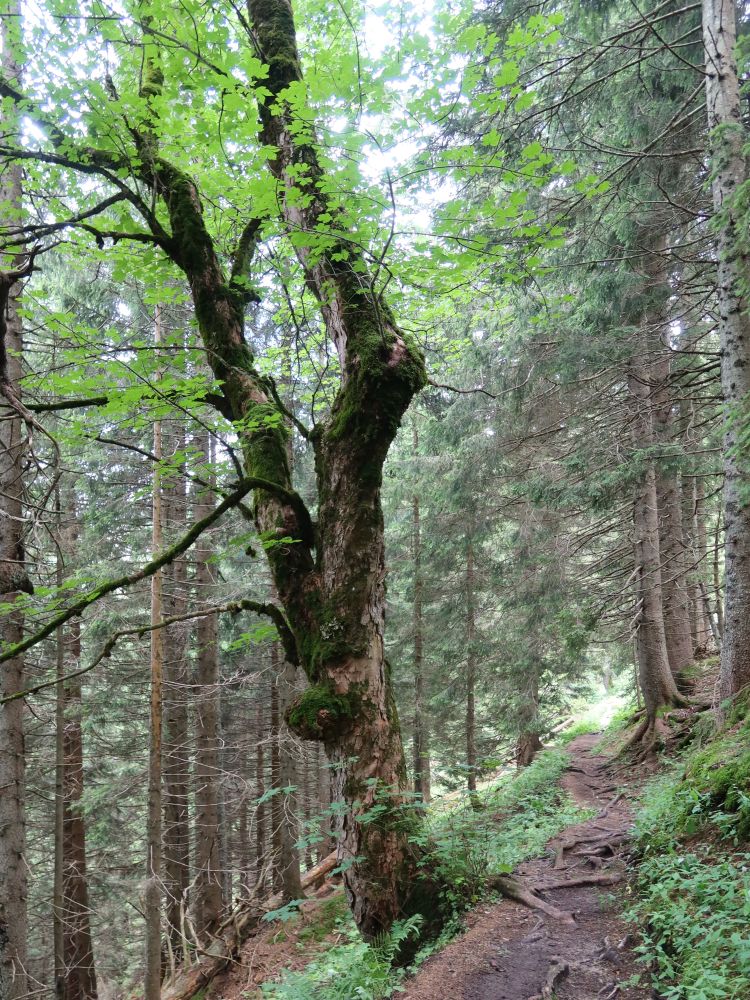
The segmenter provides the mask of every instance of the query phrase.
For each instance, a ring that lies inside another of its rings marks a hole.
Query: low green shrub
[[[475,796],[466,795],[452,802],[449,808],[440,807],[430,812],[420,838],[421,845],[428,850],[426,861],[444,886],[448,906],[458,913],[482,899],[488,875],[510,871],[523,860],[541,854],[547,841],[565,827],[589,816],[559,787],[559,779],[570,761],[565,750],[554,749],[541,752],[532,764],[523,770],[506,773]]]
[[[647,785],[635,824],[635,845],[641,859],[637,881],[638,897],[630,915],[643,935],[639,951],[652,970],[652,981],[664,1000],[730,1000],[750,996],[750,854],[742,852],[750,834],[750,752],[747,727],[720,733],[714,740],[690,752],[682,762]]]
[[[351,917],[340,919],[340,931],[347,941],[330,949],[323,956],[312,962],[301,972],[285,971],[279,983],[266,983],[261,987],[263,996],[272,1000],[379,1000],[392,996],[405,972],[393,967],[393,961],[402,943],[418,934],[420,918],[416,916],[396,924],[382,941],[371,944],[365,943],[359,936]]]
[[[655,855],[646,859],[640,867],[638,879],[639,899],[630,916],[639,926],[643,942],[636,948],[652,968],[652,983],[664,1000],[737,1000],[750,995],[750,854],[719,858],[706,847],[692,852]]]

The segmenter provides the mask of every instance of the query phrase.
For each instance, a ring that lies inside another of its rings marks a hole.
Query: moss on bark
[[[352,690],[344,694],[337,694],[330,685],[324,683],[311,686],[291,703],[285,714],[286,721],[290,729],[304,739],[326,741],[341,734],[343,729],[361,715],[363,709],[361,696],[358,691]]]

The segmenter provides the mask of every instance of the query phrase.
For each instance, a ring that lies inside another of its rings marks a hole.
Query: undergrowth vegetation
[[[416,954],[410,970],[440,949],[460,927],[459,915],[484,897],[488,875],[512,870],[522,860],[542,853],[545,843],[566,826],[580,821],[586,815],[559,786],[559,779],[570,758],[563,749],[546,750],[524,771],[504,773],[473,797],[445,797],[431,805],[420,846],[427,849],[426,865],[438,870],[454,915],[439,939],[428,942]],[[342,941],[300,972],[284,971],[280,982],[264,984],[262,996],[274,1000],[379,1000],[393,995],[407,970],[394,967],[394,960],[404,943],[418,939],[421,917],[399,922],[384,939],[368,944],[362,941],[348,912],[336,916],[334,928]]]
[[[730,718],[728,728],[710,741],[689,751],[679,764],[647,785],[635,828],[637,849],[642,857],[637,879],[638,900],[630,913],[642,932],[641,956],[651,969],[652,981],[664,1000],[730,1000],[750,996],[750,852],[750,723]]]

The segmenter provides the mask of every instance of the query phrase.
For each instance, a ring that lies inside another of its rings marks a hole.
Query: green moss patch
[[[338,694],[327,684],[316,684],[311,686],[296,699],[288,708],[285,715],[288,726],[302,738],[313,740],[326,740],[338,733],[355,718],[361,707],[361,697],[356,693]]]

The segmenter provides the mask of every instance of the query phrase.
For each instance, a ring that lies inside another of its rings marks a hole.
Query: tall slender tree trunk
[[[643,693],[649,727],[653,728],[659,708],[665,705],[677,704],[681,701],[669,663],[664,625],[656,486],[653,464],[649,462],[636,488],[634,503],[634,546],[637,571],[637,597],[639,604],[636,633],[640,688]]]
[[[713,584],[715,597],[714,598],[716,607],[717,629],[720,640],[723,640],[724,624],[723,606],[721,585],[720,562],[720,545],[721,523],[721,516],[718,515],[714,533],[713,568]]]
[[[255,883],[256,894],[260,896],[264,890],[266,878],[264,870],[268,842],[267,833],[267,825],[266,804],[263,800],[266,790],[264,742],[265,738],[265,722],[263,708],[263,701],[260,695],[261,684],[256,695],[257,704],[256,717],[255,790],[256,798],[255,826],[256,830],[256,860]]]
[[[413,759],[414,789],[424,803],[429,803],[431,796],[431,774],[429,724],[424,708],[424,643],[423,598],[424,585],[422,567],[420,497],[416,492],[412,498],[412,545],[413,591],[412,621],[413,635],[414,706],[413,729]],[[418,453],[418,432],[415,416],[412,423],[414,458]]]
[[[270,801],[271,845],[273,858],[272,881],[274,893],[282,892],[281,868],[281,832],[283,820],[283,805],[280,792],[281,784],[281,759],[280,750],[281,726],[279,704],[279,683],[280,661],[278,647],[275,643],[271,651],[271,674],[269,696],[270,710],[269,714],[270,734],[269,759],[270,767],[270,787],[275,791]]]
[[[221,775],[219,749],[220,684],[216,614],[199,618],[196,630],[196,683],[197,687],[195,757],[195,845],[196,859],[194,925],[201,940],[218,923],[222,912],[222,882],[221,875],[218,783]],[[195,585],[200,603],[210,603],[215,582],[209,544],[204,534],[195,548]],[[207,515],[212,508],[213,496],[210,490],[200,490],[194,505],[194,516],[197,520]],[[207,478],[212,479],[213,445],[207,432],[200,443],[204,455]]]
[[[189,814],[190,774],[190,742],[187,693],[189,681],[187,651],[189,626],[178,623],[164,629],[165,658],[164,675],[163,823],[164,880],[166,895],[166,917],[172,952],[178,959],[181,955],[183,934],[182,930],[190,879],[190,837]],[[183,534],[187,520],[187,501],[184,465],[172,470],[163,485],[164,528],[171,536]],[[187,609],[187,565],[185,559],[177,559],[164,573],[164,613],[167,618],[185,613]],[[164,427],[166,453],[171,456],[185,448],[184,430],[178,421],[172,421]]]
[[[72,677],[59,685],[62,702],[58,720],[62,725],[60,767],[60,783],[61,809],[59,838],[56,842],[56,871],[59,867],[59,945],[61,949],[57,963],[56,993],[63,1000],[97,1000],[97,986],[91,929],[86,854],[86,828],[82,806],[84,782],[81,679]],[[81,651],[80,621],[73,618],[66,637],[64,630],[59,638],[63,674],[73,673],[80,667]],[[75,558],[78,545],[78,525],[75,497],[71,494],[67,512],[67,526],[58,544],[70,557]]]
[[[16,1000],[27,995],[27,893],[25,817],[25,791],[24,700],[19,698],[0,706],[0,996],[7,1000]],[[12,602],[23,592],[31,592],[25,564],[23,510],[23,463],[26,446],[24,428],[13,401],[20,400],[23,340],[19,308],[20,286],[5,276],[17,268],[21,257],[3,253],[1,262],[4,297],[0,303],[0,602]],[[17,0],[2,0],[0,24],[2,43],[1,65],[4,78],[16,85],[20,82],[20,7]],[[21,222],[21,164],[5,164],[0,177],[0,200],[7,225]],[[0,669],[0,699],[24,689],[24,657],[17,656],[5,662]],[[20,611],[10,611],[2,620],[2,642],[14,645],[23,638],[23,617]],[[9,133],[19,125],[8,120],[2,126]]]
[[[477,765],[475,697],[477,666],[476,643],[475,577],[473,532],[470,531],[467,538],[465,576],[466,604],[466,634],[467,650],[465,728],[467,771],[467,787],[473,802],[476,801],[477,779]]]
[[[279,800],[280,809],[279,826],[279,868],[280,890],[285,901],[304,898],[301,882],[299,850],[296,846],[299,834],[298,826],[299,798],[298,792],[299,776],[294,741],[285,724],[281,724],[279,731],[278,752],[278,777],[280,789],[291,789],[279,793],[273,798]],[[282,652],[277,687],[279,702],[279,714],[282,719],[294,699],[296,669],[284,659]]]
[[[72,678],[65,682],[65,701],[63,789],[64,812],[63,818],[62,913],[63,935],[64,976],[62,994],[63,1000],[97,1000],[97,987],[91,930],[87,872],[85,819],[82,810],[82,800],[84,787],[83,746],[81,720],[81,678]],[[80,665],[81,644],[79,620],[74,619],[70,628],[68,661],[73,671]]]
[[[523,702],[519,717],[520,729],[516,752],[516,763],[518,768],[526,767],[532,763],[537,753],[543,748],[538,729],[539,697],[539,687],[537,670],[532,670],[526,679],[526,687],[522,694]]]
[[[151,632],[149,746],[148,773],[148,795],[146,845],[147,849],[144,906],[146,925],[144,1000],[160,1000],[162,969],[161,917],[162,895],[162,759],[164,633],[162,628],[154,628]],[[157,461],[154,469],[152,503],[152,551],[155,555],[163,549],[161,458],[162,454],[162,428],[160,420],[154,423],[154,436],[153,451]],[[151,625],[157,626],[163,618],[163,572],[160,568],[151,578]],[[160,338],[160,317],[157,311],[155,334],[157,346]]]
[[[55,807],[54,852],[53,916],[53,937],[55,996],[59,1000],[63,997],[65,971],[63,907],[64,816],[65,812],[64,791],[65,743],[64,738],[65,716],[65,690],[63,678],[65,671],[65,627],[61,626],[56,629],[56,660],[55,757]],[[56,560],[56,585],[62,588],[65,572],[63,553],[64,546],[62,501],[58,483],[55,493],[57,531]]]
[[[318,862],[329,855],[335,847],[332,837],[332,824],[329,811],[331,804],[331,773],[325,753],[324,748],[318,743],[316,758],[318,780],[317,785],[317,796],[319,808],[321,812],[320,829],[321,842],[318,849]]]
[[[721,703],[750,683],[750,504],[745,487],[750,466],[745,449],[739,447],[740,435],[750,418],[750,316],[748,312],[747,288],[750,277],[750,257],[746,250],[742,205],[737,204],[737,191],[748,178],[744,148],[747,138],[742,119],[742,106],[736,60],[736,5],[730,0],[703,0],[703,34],[705,55],[707,112],[711,139],[712,190],[718,263],[718,327],[720,340],[722,392],[725,406],[724,460],[725,586],[724,624],[717,710],[722,714]]]
[[[663,578],[665,567],[661,545],[660,500],[659,479],[653,454],[657,441],[656,427],[658,410],[655,388],[663,383],[668,376],[661,358],[664,347],[661,341],[661,332],[665,324],[664,311],[667,292],[662,257],[664,239],[660,236],[643,262],[643,289],[646,305],[640,318],[639,356],[631,361],[628,376],[628,388],[631,401],[631,429],[634,447],[642,467],[634,487],[633,528],[637,609],[636,624],[636,643],[640,685],[646,708],[645,733],[652,736],[660,706],[678,704],[683,700],[678,691],[670,662],[665,617],[665,600]],[[673,489],[661,481],[661,495],[669,494],[670,511],[668,516],[671,525],[675,515]],[[682,625],[689,641],[689,621],[687,614]],[[663,408],[669,405],[668,399],[662,402]]]

